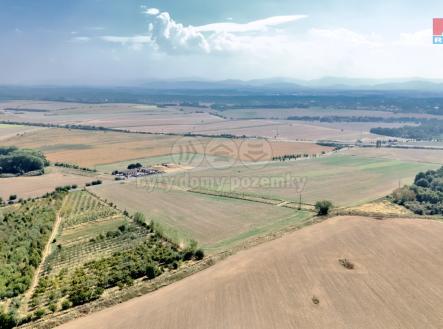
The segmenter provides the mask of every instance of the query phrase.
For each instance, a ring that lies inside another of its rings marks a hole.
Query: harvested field
[[[156,132],[183,133],[206,134],[210,135],[231,134],[237,136],[241,136],[273,138],[277,138],[285,140],[291,140],[312,141],[328,139],[351,142],[355,142],[358,139],[366,140],[383,139],[386,137],[379,136],[369,133],[370,128],[374,128],[374,124],[362,123],[339,123],[333,124],[295,121],[287,120],[254,119],[252,120],[229,120],[192,126],[188,125],[177,127],[172,126],[167,129],[163,127],[138,127],[137,131]],[[377,123],[376,125],[382,127],[397,127],[402,124],[393,124]],[[121,127],[126,129],[131,127]]]
[[[150,191],[142,186],[137,187],[135,183],[123,183],[121,184],[104,185],[89,190],[103,198],[114,203],[121,209],[126,209],[132,213],[138,211],[143,212],[148,220],[153,220],[170,229],[172,235],[177,231],[176,239],[194,239],[206,247],[221,247],[226,244],[235,243],[255,235],[283,226],[309,218],[311,214],[307,212],[253,202],[199,194],[178,190],[163,190],[159,188]]]
[[[227,157],[244,161],[250,161],[245,147],[249,142],[267,149],[264,153],[265,157],[259,160],[270,160],[274,156],[300,153],[317,154],[330,151],[331,147],[325,147],[310,143],[305,143],[274,141],[238,139],[234,140],[217,138],[203,138],[156,135],[130,134],[126,133],[73,130],[53,128],[41,130],[5,140],[3,144],[29,148],[35,148],[43,151],[50,161],[59,162],[75,163],[81,166],[92,167],[103,164],[109,170],[110,166],[118,170],[112,164],[146,160],[150,164],[149,158],[159,159],[157,163],[176,162],[171,156],[189,148],[189,152],[218,156],[224,146],[228,149]]]
[[[155,136],[107,132],[89,131],[58,129],[46,129],[40,131],[16,138],[11,139],[4,142],[5,145],[13,145],[22,147],[35,148],[42,150],[50,161],[55,161],[73,163],[83,166],[91,167],[97,164],[111,163],[119,161],[151,156],[155,156],[169,154],[173,142],[176,138],[168,136]]]
[[[165,131],[172,127],[178,129],[182,126],[194,126],[223,120],[199,109],[175,107],[160,108],[150,105],[126,104],[87,104],[73,103],[30,101],[12,101],[10,102],[0,103],[0,120],[20,121],[38,123],[69,124],[75,124],[92,125],[113,128],[117,128],[126,127],[131,130],[137,131],[139,127],[164,127]],[[14,110],[4,110],[9,108]]]
[[[19,198],[32,198],[41,196],[48,192],[52,192],[55,188],[60,186],[77,184],[79,187],[83,186],[88,182],[94,180],[93,176],[75,174],[74,171],[70,171],[57,168],[51,168],[48,173],[41,176],[23,177],[0,178],[0,197],[7,199],[10,195],[15,194]]]
[[[42,128],[26,126],[14,125],[0,124],[0,141],[1,141],[21,135],[37,130],[41,129]]]
[[[265,110],[261,109],[222,112],[222,115],[241,113],[247,113],[243,116],[237,116],[235,120],[228,120],[212,115],[208,109],[185,107],[175,107],[159,108],[154,106],[130,104],[85,104],[50,102],[14,101],[0,104],[0,119],[24,122],[91,125],[155,133],[174,133],[181,134],[188,133],[213,135],[226,134],[241,136],[276,138],[287,140],[305,140],[312,141],[326,139],[346,141],[354,141],[358,139],[381,139],[385,137],[369,134],[369,129],[374,127],[374,123],[339,123],[333,124],[284,120],[293,111],[302,111],[303,115],[309,114],[330,113],[369,116],[369,114],[380,116],[396,116],[390,112],[355,111],[337,110],[330,112],[317,109],[308,110],[294,109],[277,109],[277,115],[270,117],[259,115]],[[387,127],[398,127],[402,124],[395,124],[377,123],[376,126]],[[46,110],[46,112],[32,111],[20,111],[20,109],[29,109]],[[248,119],[255,116],[254,112],[265,119]],[[6,108],[17,108],[13,111],[1,111]],[[270,116],[275,110],[267,110]]]
[[[357,110],[353,109],[341,109],[319,108],[299,108],[285,109],[277,108],[273,109],[267,108],[255,108],[253,109],[233,109],[221,111],[220,114],[227,118],[240,119],[254,119],[258,118],[273,119],[285,119],[291,116],[308,116],[323,117],[327,116],[348,117],[371,117],[394,118],[402,118],[406,117],[421,118],[439,118],[439,116],[435,115],[419,113],[398,113],[386,111]]]
[[[132,328],[146,328],[146,324],[154,328],[204,329],[209,328],[319,328],[360,328],[441,328],[443,324],[443,240],[443,224],[435,221],[394,219],[382,221],[357,217],[337,217],[239,253],[202,272],[154,292],[58,327],[62,329],[79,328],[109,329]],[[349,259],[356,266],[351,271],[339,264],[341,258]],[[318,300],[319,304],[313,304],[313,295]]]

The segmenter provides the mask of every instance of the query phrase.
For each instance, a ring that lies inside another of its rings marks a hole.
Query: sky
[[[222,1],[196,0],[38,0],[0,0],[0,84],[125,85],[160,79],[206,79],[210,80],[239,79],[243,80],[280,77],[306,80],[332,76],[356,78],[419,78],[443,79],[443,45],[432,45],[432,18],[443,17],[443,1],[383,0],[282,0],[278,1],[260,0],[226,0]]]

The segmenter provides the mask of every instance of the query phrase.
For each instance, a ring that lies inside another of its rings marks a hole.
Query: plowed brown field
[[[247,328],[279,329],[292,328],[443,328],[443,226],[442,222],[419,220],[378,220],[356,217],[337,217],[239,253],[208,269],[155,292],[61,326],[62,329],[79,328],[155,328],[170,329]],[[353,271],[346,269],[337,261],[345,256],[355,264]],[[312,300],[314,294],[320,303],[315,305]]]

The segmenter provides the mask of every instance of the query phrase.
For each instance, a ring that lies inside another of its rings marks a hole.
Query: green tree
[[[320,216],[324,216],[329,214],[330,210],[333,208],[333,204],[329,201],[325,200],[320,201],[316,202],[315,207],[316,210],[318,215]]]

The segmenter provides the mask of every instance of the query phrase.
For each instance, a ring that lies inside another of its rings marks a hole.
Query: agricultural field
[[[298,211],[293,209],[255,202],[189,192],[178,189],[172,189],[157,187],[152,191],[148,186],[139,185],[135,182],[98,186],[90,190],[102,198],[114,203],[121,209],[126,209],[130,212],[140,211],[149,219],[159,223],[167,230],[167,234],[173,237],[179,243],[191,239],[196,240],[207,249],[216,249],[225,248],[251,237],[300,222],[312,217],[312,213],[305,211]]]
[[[443,150],[411,149],[389,148],[352,148],[342,152],[345,154],[360,156],[372,157],[384,159],[388,159],[404,161],[418,162],[425,163],[438,164],[443,165]]]
[[[123,104],[78,104],[74,103],[16,101],[0,103],[0,120],[9,120],[19,122],[24,122],[62,124],[78,124],[122,129],[139,132],[184,134],[188,133],[213,135],[228,134],[239,136],[274,138],[285,140],[299,140],[312,141],[330,139],[350,142],[354,142],[358,139],[368,140],[385,139],[380,136],[372,134],[368,131],[374,127],[374,123],[341,123],[333,124],[285,120],[290,113],[296,115],[300,111],[300,115],[310,110],[290,109],[286,110],[278,109],[268,109],[268,115],[263,115],[263,109],[243,110],[229,110],[218,113],[208,109],[174,106],[162,108],[149,105]],[[386,111],[340,110],[335,110],[329,113],[338,115],[349,113],[367,116],[373,113],[383,117],[394,117],[398,115]],[[381,127],[398,127],[402,124],[376,123]],[[323,109],[312,109],[311,115],[325,113]],[[233,119],[223,119],[219,115],[231,115]],[[419,116],[433,116],[422,114],[410,114],[414,117]],[[256,113],[261,119],[255,119]]]
[[[437,221],[395,219],[382,221],[359,217],[337,217],[239,253],[208,269],[160,290],[63,325],[60,329],[89,328],[144,328],[148,322],[151,327],[166,328],[209,328],[215,323],[223,323],[229,327],[274,328],[362,328],[441,328],[443,321],[443,306],[440,299],[443,294],[443,243],[441,237],[443,233],[443,225]],[[341,265],[339,259],[346,259],[354,267],[350,270]]]
[[[45,174],[40,176],[0,178],[0,195],[4,200],[8,199],[10,195],[17,195],[17,198],[22,198],[24,199],[38,197],[47,193],[54,191],[56,187],[68,185],[75,185],[82,186],[94,179],[94,175],[76,170],[61,168],[50,167],[45,169]]]
[[[318,154],[329,152],[332,148],[317,145],[313,143],[303,143],[280,141],[268,141],[260,139],[237,139],[181,137],[177,136],[134,134],[127,133],[72,130],[57,128],[49,128],[6,140],[2,144],[8,146],[16,146],[37,149],[43,152],[50,161],[70,163],[88,167],[96,167],[115,168],[114,164],[126,163],[140,160],[152,163],[151,158],[158,160],[157,164],[167,162],[178,162],[170,156],[185,149],[198,154],[207,154],[212,157],[220,153],[219,148],[224,145],[232,150],[225,156],[244,161],[249,161],[243,152],[239,152],[242,145],[250,142],[267,148],[263,160],[269,160],[274,156],[299,153]]]
[[[228,134],[236,136],[260,137],[285,140],[298,141],[315,141],[328,139],[349,142],[354,142],[359,139],[364,140],[388,139],[378,135],[371,134],[369,130],[374,127],[374,124],[362,123],[340,123],[332,124],[316,122],[307,122],[287,120],[255,119],[247,120],[243,118],[238,120],[228,120],[200,125],[189,125],[177,127],[170,127],[167,129],[161,126],[153,127],[140,127],[136,130],[155,133],[165,132],[170,133],[188,133],[213,135]],[[398,127],[403,124],[388,123],[377,123],[376,126],[385,127]],[[121,127],[126,129],[127,127]]]
[[[0,120],[7,120],[23,122],[63,124],[78,124],[111,128],[127,128],[134,131],[138,131],[140,126],[144,129],[151,127],[164,127],[164,131],[159,132],[168,132],[169,128],[178,129],[183,126],[203,125],[209,123],[221,121],[222,119],[196,108],[176,107],[158,108],[160,107],[149,105],[127,104],[87,104],[52,102],[14,101],[10,102],[0,103]]]
[[[243,193],[297,202],[301,193],[303,202],[312,204],[319,200],[326,199],[331,200],[336,206],[350,206],[365,203],[387,195],[398,186],[411,183],[417,172],[439,167],[437,164],[395,160],[372,157],[347,155],[340,153],[314,159],[281,162],[277,161],[257,166],[235,166],[228,168],[203,170],[180,174],[165,178],[168,184],[175,184],[185,188],[202,188],[219,191]],[[225,179],[207,179],[209,178],[221,177]]]
[[[305,117],[309,116],[314,117],[324,117],[328,116],[347,117],[371,117],[394,118],[402,118],[406,117],[421,118],[438,118],[441,116],[421,113],[399,113],[387,111],[378,111],[349,109],[341,109],[317,108],[312,107],[308,108],[276,109],[263,108],[243,109],[231,109],[218,112],[223,116],[230,119],[255,119],[259,118],[268,119],[286,119],[289,117]]]
[[[208,108],[122,104],[90,104],[26,101],[0,102],[0,119],[47,124],[77,124],[131,130],[126,132],[0,125],[0,144],[39,151],[52,163],[41,176],[0,178],[0,197],[6,200],[13,194],[19,199],[40,197],[60,186],[77,185],[70,191],[59,191],[40,199],[0,209],[1,243],[6,242],[14,229],[32,238],[30,243],[2,249],[5,281],[0,280],[0,313],[9,312],[23,322],[75,314],[81,309],[108,304],[114,296],[133,296],[139,287],[169,283],[209,265],[231,253],[238,253],[208,269],[156,292],[66,325],[70,326],[118,328],[124,327],[139,328],[148,324],[163,328],[207,328],[222,319],[230,327],[247,325],[256,328],[307,326],[320,329],[335,322],[337,328],[353,327],[364,328],[368,322],[362,322],[365,307],[369,316],[381,315],[370,324],[404,327],[416,321],[437,328],[442,321],[438,296],[443,293],[438,270],[441,266],[440,222],[408,219],[376,220],[371,218],[420,216],[384,198],[397,188],[413,182],[416,174],[442,166],[442,150],[349,147],[341,149],[317,145],[314,141],[327,139],[350,142],[389,139],[368,133],[373,123],[334,123],[291,121],[284,118],[294,115],[347,115],[393,117],[401,115],[386,111],[298,109],[220,111],[233,119],[224,119]],[[161,169],[162,174],[119,180],[110,175],[114,171],[124,170],[133,163]],[[332,214],[362,214],[368,217],[341,217],[329,219],[317,216],[315,202],[329,199],[336,208]],[[99,178],[104,184],[83,186]],[[434,118],[429,114],[410,114],[415,117]],[[381,126],[396,127],[400,124],[376,123]],[[164,274],[166,282],[151,280]],[[283,235],[275,241],[249,247]],[[178,136],[191,132],[202,136]],[[117,319],[112,310],[126,316]],[[409,294],[399,287],[412,287]],[[13,208],[15,215],[6,215]],[[171,308],[183,311],[170,313]]]
[[[0,141],[26,134],[26,133],[34,131],[41,129],[42,128],[28,126],[12,125],[4,124],[0,124]]]
[[[160,232],[159,226],[148,222],[142,214],[129,215],[118,210],[112,204],[108,204],[86,191],[75,191],[71,192],[58,192],[37,200],[27,201],[20,205],[10,206],[1,210],[2,227],[0,241],[2,245],[0,257],[1,262],[0,301],[1,312],[11,314],[19,324],[37,320],[44,315],[99,299],[109,289],[122,289],[133,284],[135,280],[152,279],[164,273],[176,270],[185,263],[204,256],[203,251],[198,250],[195,242],[181,247],[166,239]]]

